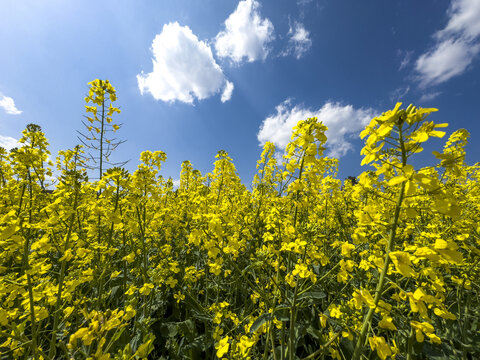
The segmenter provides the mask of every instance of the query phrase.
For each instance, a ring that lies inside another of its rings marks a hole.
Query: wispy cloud
[[[466,40],[475,40],[480,34],[480,2],[477,0],[453,0],[449,9],[448,8],[449,21],[446,27],[442,30],[436,33],[435,36],[440,40],[447,37],[462,35]]]
[[[440,95],[442,93],[440,92],[429,92],[431,93],[426,93],[421,96],[419,100],[421,102],[428,102],[434,99]]]
[[[299,12],[299,16],[301,20],[302,19],[312,11],[313,9],[320,10],[324,8],[324,1],[314,0],[297,0],[298,1],[296,1]]]
[[[401,51],[401,49],[398,53],[402,58],[401,63],[400,61],[399,71],[403,70],[405,68],[410,64],[413,52],[414,51]]]
[[[444,82],[455,76],[462,74],[472,62],[474,58],[480,50],[479,44],[473,46],[462,39],[455,40],[453,39],[448,39],[441,42],[432,50],[420,56],[416,63],[416,69],[419,74],[422,87],[439,84]]]
[[[453,0],[448,11],[449,21],[445,28],[434,33],[435,45],[417,59],[415,67],[421,87],[425,87],[442,83],[465,72],[469,67],[477,55],[480,51],[480,45],[477,40],[480,34],[480,1],[476,0]]]
[[[410,89],[410,86],[405,86],[407,87],[400,87],[396,89],[391,93],[390,97],[390,101],[394,103],[395,103],[402,100],[404,96],[405,96],[409,93]]]
[[[178,101],[193,104],[195,99],[202,100],[217,94],[224,87],[233,89],[233,84],[226,79],[221,68],[214,60],[210,46],[204,41],[200,41],[188,26],[180,26],[177,22],[164,25],[161,33],[157,35],[153,41],[151,49],[153,56],[153,71],[146,74],[142,73],[137,76],[138,86],[142,94],[149,93],[156,99],[168,102]],[[222,102],[227,101],[230,97],[222,96]]]
[[[297,5],[301,7],[301,6],[305,6],[311,3],[314,0],[297,0]]]
[[[233,62],[238,64],[244,61],[252,62],[260,59],[264,60],[267,56],[269,52],[268,44],[274,39],[274,26],[268,18],[262,19],[259,10],[259,3],[255,0],[244,0],[239,2],[237,8],[225,21],[225,30],[218,33],[215,39],[215,48],[217,56],[221,58],[228,58]]]
[[[288,44],[286,50],[281,54],[285,56],[292,54],[299,60],[310,48],[312,44],[309,31],[306,30],[303,24],[299,22],[295,22],[293,26],[290,26],[288,33],[289,39]]]
[[[353,149],[351,138],[355,136],[359,133],[375,114],[375,110],[368,108],[355,109],[352,105],[342,105],[341,103],[327,102],[321,108],[315,109],[307,108],[302,105],[298,105],[292,106],[292,100],[288,99],[277,106],[274,113],[263,120],[258,133],[257,138],[261,145],[269,141],[273,142],[279,149],[283,150],[290,140],[293,127],[300,121],[311,117],[316,117],[328,127],[326,134],[328,139],[326,144],[328,149],[328,156],[340,158]]]
[[[5,96],[1,94],[0,95],[0,107],[3,108],[6,113],[12,115],[18,115],[22,113],[22,111],[16,108],[13,98]]]

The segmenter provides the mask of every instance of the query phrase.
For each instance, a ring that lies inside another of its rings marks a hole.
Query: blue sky
[[[53,158],[60,149],[71,148],[78,143],[76,130],[81,130],[88,82],[96,78],[107,79],[116,87],[121,114],[115,119],[124,125],[116,134],[127,141],[118,148],[112,160],[131,160],[125,167],[134,171],[142,150],[163,150],[168,157],[162,171],[164,176],[178,179],[182,160],[190,160],[202,173],[211,172],[216,151],[223,149],[229,152],[244,183],[250,185],[264,141],[273,141],[281,150],[288,141],[291,127],[302,118],[316,116],[329,126],[327,154],[340,158],[339,178],[361,174],[359,133],[370,118],[392,108],[396,101],[440,109],[432,117],[436,122],[449,122],[448,134],[464,127],[471,132],[471,141],[467,148],[467,161],[472,164],[479,161],[480,117],[480,0],[420,1],[247,0],[109,1],[24,0],[26,1],[0,1],[0,146],[13,147],[27,124],[32,122],[41,125],[49,141]],[[431,151],[442,147],[445,139],[431,141],[415,166],[432,165]]]

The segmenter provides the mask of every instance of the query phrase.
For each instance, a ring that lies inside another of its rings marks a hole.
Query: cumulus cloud
[[[225,87],[222,93],[221,100],[222,104],[223,103],[231,99],[232,94],[234,89],[234,85],[232,82],[228,81],[227,81],[225,85]]]
[[[222,87],[229,86],[221,68],[214,60],[211,49],[204,41],[200,41],[188,26],[180,26],[177,22],[164,25],[161,33],[157,35],[153,41],[151,49],[153,57],[153,71],[146,74],[142,73],[137,76],[138,86],[142,95],[149,92],[155,99],[170,102],[178,101],[192,104],[195,99],[202,100],[212,96],[220,91]],[[231,86],[233,91],[233,83]]]
[[[303,24],[295,21],[294,27],[290,26],[288,34],[289,38],[288,45],[286,51],[281,54],[285,56],[292,54],[298,59],[299,59],[311,48],[312,42],[310,38],[310,34],[305,28]]]
[[[223,58],[228,58],[235,63],[240,63],[245,60],[251,62],[261,59],[264,60],[267,56],[269,52],[268,45],[274,38],[273,34],[274,28],[272,23],[268,18],[262,19],[259,10],[259,3],[255,0],[245,0],[240,1],[236,9],[225,21],[225,30],[218,33],[215,39],[215,48],[217,56]]]
[[[477,0],[453,0],[448,11],[449,19],[447,26],[433,35],[436,40],[435,45],[417,59],[415,66],[422,87],[439,84],[448,80],[465,72],[473,61],[476,56],[480,51],[480,45],[477,40],[480,34],[480,2]]]
[[[12,137],[0,135],[0,147],[2,147],[6,149],[7,150],[9,150],[15,147],[19,147],[23,144],[18,143],[18,140]]]
[[[339,103],[329,102],[325,103],[322,108],[316,109],[305,108],[301,105],[292,106],[291,100],[288,99],[276,107],[276,112],[263,120],[258,133],[257,138],[261,145],[265,144],[268,141],[273,142],[277,148],[283,150],[291,139],[292,128],[296,125],[299,120],[303,120],[312,117],[316,117],[325,124],[328,128],[326,135],[328,139],[326,144],[328,156],[340,158],[354,148],[350,140],[354,137],[364,128],[375,115],[374,109],[366,108],[355,109],[352,105],[343,105]]]
[[[7,114],[14,115],[18,115],[22,113],[22,111],[17,109],[15,105],[14,100],[10,97],[4,96],[0,94],[0,107],[4,109]]]

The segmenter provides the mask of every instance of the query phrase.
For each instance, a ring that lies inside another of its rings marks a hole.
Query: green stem
[[[54,314],[54,321],[53,325],[52,334],[48,356],[51,358],[55,357],[57,331],[59,319],[59,314],[61,303],[63,285],[66,269],[67,261],[64,259],[61,264],[61,268],[59,277],[59,281],[57,291],[56,302]],[[72,232],[75,219],[75,214],[77,206],[78,196],[78,188],[75,193],[74,203],[73,207],[73,211],[70,217],[70,221],[69,225],[66,239],[64,247],[64,254],[68,249],[70,240]]]
[[[32,344],[34,355],[35,360],[38,360],[38,354],[36,324],[34,306],[34,301],[32,285],[31,277],[29,273],[28,272],[29,268],[27,271],[27,277],[28,289],[30,308],[31,327],[32,335]]]
[[[412,327],[409,335],[407,347],[407,355],[406,360],[412,360],[413,358],[413,347],[415,336],[415,332],[413,328],[414,327]]]
[[[376,308],[381,297],[386,280],[386,275],[390,261],[389,253],[393,250],[396,233],[401,207],[403,201],[405,189],[405,181],[401,183],[400,190],[398,194],[391,231],[390,232],[385,257],[384,265],[376,288],[374,302],[374,306],[370,308],[363,322],[360,334],[356,344],[352,360],[358,360],[362,353],[365,340],[369,327],[370,327],[372,318]],[[407,160],[405,147],[403,139],[402,126],[400,123],[399,128],[399,133],[400,135],[399,140],[402,153],[402,165],[405,166]]]
[[[104,91],[102,103],[101,127],[100,138],[100,146],[99,167],[99,180],[103,179],[102,178],[103,170],[103,142],[104,132],[105,112],[105,91]]]
[[[380,275],[379,281],[376,288],[374,302],[374,307],[370,308],[363,322],[361,332],[356,344],[355,349],[352,360],[358,360],[360,357],[367,332],[371,322],[372,317],[380,299],[386,280],[386,275],[390,261],[389,253],[393,250],[393,247],[396,233],[396,229],[398,224],[398,220],[403,199],[405,187],[405,181],[401,185],[401,186],[397,201],[392,229],[390,233],[387,249],[385,257],[384,266]]]
[[[289,356],[289,360],[293,360],[295,351],[295,330],[296,310],[297,312],[296,304],[298,292],[298,280],[295,285],[294,294],[292,304],[290,311],[290,330],[288,352]],[[305,151],[303,153],[301,165],[299,172],[299,176],[298,180],[301,181],[303,170],[304,169]],[[295,204],[295,211],[293,225],[295,228],[296,226],[298,211],[298,204]],[[299,191],[297,191],[296,196],[296,202],[298,203],[299,197]],[[305,246],[303,258],[305,256],[306,250]],[[289,257],[289,263],[290,261],[290,255]]]

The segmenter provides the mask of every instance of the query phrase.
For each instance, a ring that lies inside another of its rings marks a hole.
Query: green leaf
[[[299,296],[298,295],[298,300],[309,299],[320,300],[326,298],[326,293],[319,291],[310,291],[304,293]]]
[[[261,315],[255,320],[250,329],[250,333],[252,334],[256,331],[264,324],[269,321],[271,321],[272,315],[271,317],[271,313],[265,313]]]

